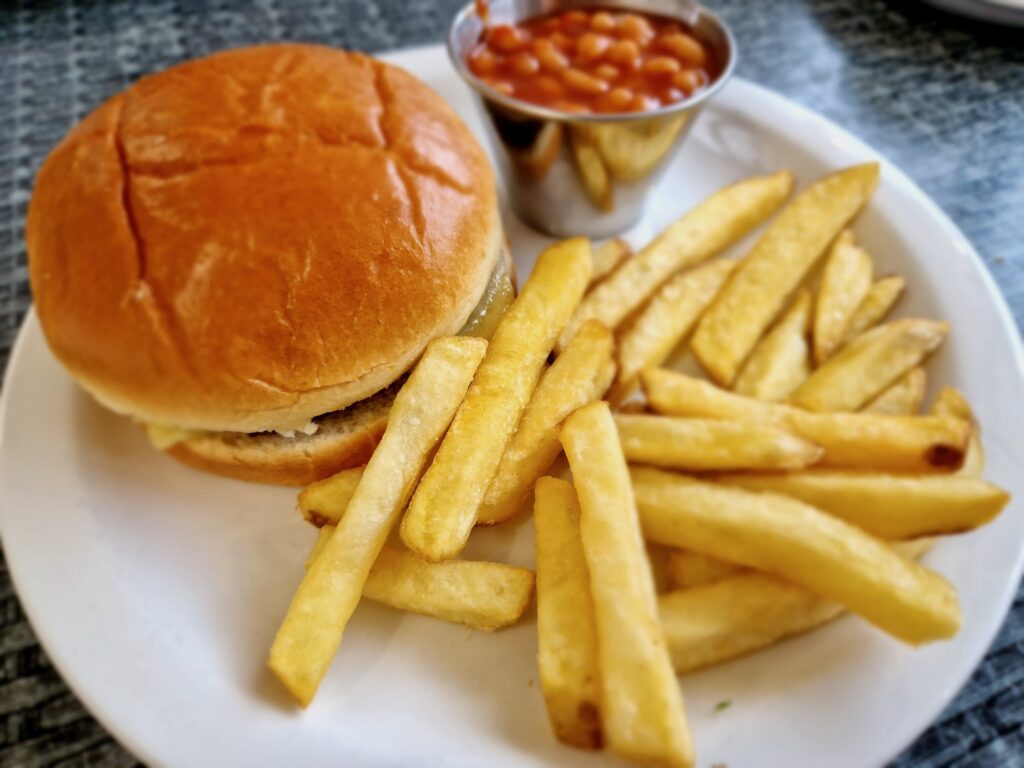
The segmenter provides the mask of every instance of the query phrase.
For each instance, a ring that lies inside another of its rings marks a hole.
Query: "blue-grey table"
[[[942,14],[915,2],[871,0],[711,0],[735,29],[742,53],[740,73],[822,113],[863,138],[907,171],[945,210],[976,245],[1005,294],[1019,324],[1024,318],[1024,31],[1001,30]],[[16,3],[0,0],[0,362],[4,362],[29,301],[22,226],[35,172],[48,151],[74,123],[104,99],[146,73],[223,48],[272,40],[302,40],[373,51],[439,41],[460,0],[279,0],[47,1]],[[125,766],[137,763],[84,709],[49,663],[24,616],[4,566],[0,560],[0,766]],[[982,665],[946,712],[894,764],[900,768],[912,766],[1024,766],[1024,597],[1022,593]],[[856,764],[854,755],[836,755],[836,767]]]

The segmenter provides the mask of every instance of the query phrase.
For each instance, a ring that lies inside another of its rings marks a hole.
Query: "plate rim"
[[[858,153],[877,159],[881,164],[883,177],[899,187],[941,225],[943,234],[957,243],[962,255],[972,262],[1015,353],[1012,362],[1019,377],[1024,380],[1024,342],[1006,299],[981,255],[946,212],[897,165],[845,127],[788,96],[737,75],[727,86],[728,91],[751,91],[761,98],[778,104],[791,114],[832,134],[840,136]],[[64,682],[97,721],[135,757],[152,766],[165,763],[146,746],[138,729],[123,728],[97,689],[89,690],[75,672],[76,667],[67,654],[53,652],[61,643],[52,643],[39,619],[41,602],[26,600],[23,595],[25,569],[18,555],[3,546],[8,569],[19,603],[40,645]],[[887,763],[900,754],[926,731],[968,682],[988,652],[1008,616],[1024,572],[1024,547],[1019,547],[1010,575],[994,603],[1000,608],[991,615],[997,617],[983,633],[985,640],[978,651],[963,655],[965,671],[926,707],[920,707],[920,722],[906,740],[886,752],[883,762]],[[3,382],[16,372],[25,354],[33,326],[41,330],[33,302],[29,307],[18,329],[8,360]],[[443,44],[426,44],[374,52],[372,56],[389,59],[406,56],[445,55]],[[11,405],[10,386],[3,386],[0,392],[0,450],[3,446]],[[7,520],[6,505],[0,500],[0,539]],[[717,102],[712,102],[708,107],[714,111]]]
[[[998,0],[924,0],[925,3],[941,11],[965,18],[1003,27],[1017,27],[1024,26],[1024,6],[1012,4]]]
[[[0,502],[0,542],[10,578],[20,607],[35,637],[54,669],[68,688],[82,704],[88,713],[121,745],[135,758],[148,765],[162,765],[162,761],[131,734],[126,730],[120,729],[114,716],[99,700],[101,694],[91,692],[74,671],[74,666],[62,655],[54,654],[54,646],[41,630],[42,625],[38,620],[39,604],[23,598],[21,569],[18,556],[13,556],[6,544],[4,529],[6,503]],[[25,352],[32,330],[37,328],[42,333],[33,301],[30,305],[19,327],[1,383],[6,384],[8,375],[14,370]],[[8,413],[10,406],[9,386],[3,386],[0,390],[0,451],[2,451],[7,428]],[[0,501],[7,496],[0,486]]]
[[[738,77],[733,80],[742,82],[744,88],[750,88],[761,96],[784,101],[805,119],[839,131],[857,151],[874,156],[881,165],[882,176],[902,187],[939,222],[947,235],[960,243],[962,254],[972,261],[1003,327],[1010,339],[1015,353],[1013,363],[1019,378],[1024,379],[1024,343],[1010,307],[983,258],[970,240],[940,206],[885,154],[874,148],[850,130],[785,95],[747,79]],[[953,684],[947,686],[945,695],[938,696],[933,700],[929,715],[906,742],[885,754],[882,764],[888,764],[898,757],[935,723],[937,719],[964,688],[987,655],[1010,613],[1024,574],[1024,547],[1018,547],[1011,574],[996,602],[1000,605],[999,618],[985,632],[987,639],[980,651],[968,654],[971,658],[964,674]]]

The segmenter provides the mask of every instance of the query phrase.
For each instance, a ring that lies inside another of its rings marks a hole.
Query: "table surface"
[[[739,73],[819,112],[858,135],[902,167],[950,215],[977,247],[1007,298],[1019,324],[1024,320],[1024,30],[1002,30],[947,15],[915,2],[872,0],[720,0],[710,3],[733,26],[741,52]],[[223,48],[272,40],[293,39],[373,51],[439,41],[460,0],[275,0],[203,2],[199,0],[13,3],[0,0],[0,362],[4,362],[30,300],[23,242],[24,216],[35,172],[49,150],[75,122],[107,97],[146,73]],[[26,620],[0,558],[0,766],[123,766],[137,763],[84,709],[52,668]],[[971,680],[933,726],[895,762],[894,766],[1024,766],[1024,591],[988,654]]]

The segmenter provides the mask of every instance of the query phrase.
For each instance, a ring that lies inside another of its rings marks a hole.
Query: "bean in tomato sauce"
[[[476,76],[504,94],[530,103],[574,113],[619,113],[652,110],[684,100],[708,86],[720,73],[720,67],[709,47],[688,26],[677,20],[652,14],[595,8],[577,9],[522,21],[515,25],[503,24],[489,25],[467,56],[467,65]]]

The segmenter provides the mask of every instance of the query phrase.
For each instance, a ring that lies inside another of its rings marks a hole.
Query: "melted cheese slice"
[[[166,450],[177,444],[209,433],[202,430],[194,430],[145,422],[143,424],[150,443],[158,450]]]

